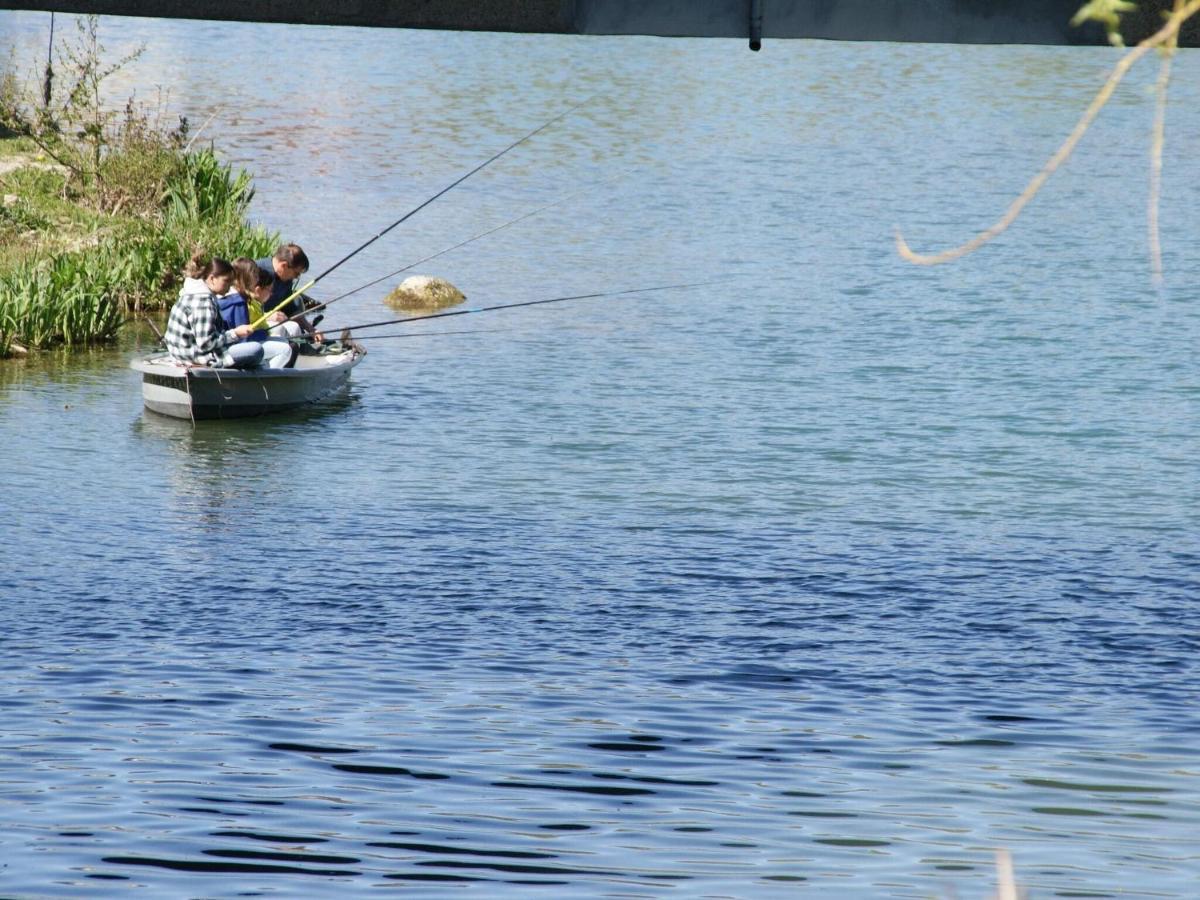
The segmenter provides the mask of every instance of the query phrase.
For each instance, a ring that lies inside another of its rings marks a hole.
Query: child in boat
[[[241,256],[233,264],[233,285],[235,290],[218,299],[219,310],[226,328],[258,324],[263,317],[262,302],[268,297],[272,281],[270,274],[260,268],[254,260]],[[273,369],[288,368],[294,364],[298,348],[286,338],[299,336],[300,328],[293,322],[285,322],[282,314],[276,313],[266,320],[275,324],[270,333],[260,328],[251,334],[247,340],[259,342],[263,349],[263,366]]]
[[[226,329],[220,313],[217,297],[228,292],[233,278],[233,268],[229,262],[220,258],[209,258],[204,251],[197,251],[184,268],[185,282],[169,317],[165,337],[168,354],[178,362],[206,366],[249,368],[258,365],[264,355],[261,344],[245,340],[253,331],[248,324]]]

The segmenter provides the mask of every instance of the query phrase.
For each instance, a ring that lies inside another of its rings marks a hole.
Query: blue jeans
[[[261,363],[264,353],[262,345],[257,342],[244,341],[230,345],[224,353],[220,363],[225,367],[242,369],[255,368]]]

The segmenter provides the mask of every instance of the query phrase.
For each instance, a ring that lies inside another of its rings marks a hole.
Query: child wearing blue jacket
[[[227,329],[254,323],[262,317],[262,300],[268,295],[272,281],[270,274],[261,269],[254,260],[241,256],[232,263],[234,291],[218,299],[220,314]],[[259,342],[263,348],[262,366],[274,369],[293,367],[298,348],[284,337],[271,337],[265,329],[258,329],[251,333],[248,340]]]

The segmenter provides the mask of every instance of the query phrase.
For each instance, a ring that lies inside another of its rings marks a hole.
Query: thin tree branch
[[[1148,244],[1151,259],[1152,281],[1156,287],[1161,287],[1163,282],[1163,270],[1159,222],[1159,210],[1160,206],[1167,95],[1172,63],[1177,44],[1177,35],[1169,38],[1165,45],[1155,92],[1155,114],[1150,157],[1150,182],[1147,211]],[[1183,4],[1183,0],[1175,0],[1174,12],[1178,13]]]
[[[898,228],[895,233],[897,251],[901,257],[913,263],[923,265],[936,265],[960,258],[976,250],[1002,233],[1012,224],[1049,178],[1070,156],[1079,142],[1132,66],[1151,49],[1175,41],[1182,23],[1200,11],[1200,0],[1190,0],[1186,5],[1178,6],[1159,31],[1140,42],[1118,61],[1106,82],[1094,98],[1068,137],[1001,217],[992,225],[964,244],[935,254],[919,254],[911,250]]]

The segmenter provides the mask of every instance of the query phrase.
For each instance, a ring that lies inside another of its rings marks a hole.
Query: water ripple
[[[597,99],[330,275],[330,296],[588,184],[597,189],[435,261],[479,305],[677,281],[714,280],[702,289],[499,312],[469,333],[377,342],[344,398],[278,419],[193,426],[143,413],[128,362],[151,338],[128,325],[120,346],[0,365],[5,601],[1,607],[0,890],[11,896],[334,896],[370,889],[647,897],[669,890],[707,896],[931,897],[994,892],[994,848],[1009,848],[1031,896],[1195,896],[1200,563],[1195,468],[1197,315],[1178,247],[1163,294],[1148,291],[1139,249],[1113,245],[1110,223],[1127,221],[1152,73],[1118,91],[1101,141],[1060,172],[1019,226],[960,266],[915,270],[894,259],[889,222],[923,245],[956,241],[995,214],[1069,127],[1112,61],[1104,49],[780,42],[755,55],[724,42],[390,31],[127,19],[105,45],[148,49],[123,86],[163,83],[194,122],[218,106],[221,150],[258,173],[253,214],[326,262],[520,134],[591,92]],[[1179,54],[1170,113],[1181,135],[1197,123],[1197,57]],[[25,57],[44,59],[45,14],[4,11],[0,18]],[[1164,213],[1187,235],[1196,187],[1169,158]],[[297,108],[288,66],[261,66],[261,47],[304,46],[309,89]],[[366,290],[339,303],[330,323],[379,320],[381,296]],[[1129,161],[1096,185],[1097,159]]]

